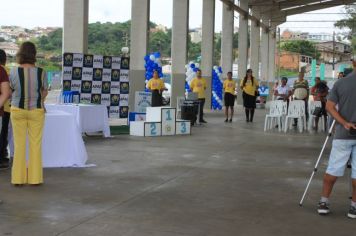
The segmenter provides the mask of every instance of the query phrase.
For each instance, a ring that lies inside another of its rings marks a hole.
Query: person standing
[[[353,187],[351,205],[347,216],[350,218],[356,219],[356,133],[355,135],[356,127],[356,111],[355,107],[356,95],[356,61],[353,61],[354,70],[344,78],[336,81],[332,89],[329,94],[328,100],[326,104],[326,108],[329,113],[336,121],[336,125],[334,139],[332,145],[332,149],[330,154],[328,166],[323,181],[323,187],[320,201],[319,202],[317,212],[322,215],[328,214],[330,212],[329,205],[329,199],[334,185],[338,177],[343,176],[347,163],[351,155],[351,160],[352,172],[351,176],[352,180],[352,189]]]
[[[205,102],[205,93],[207,86],[206,80],[203,77],[202,79],[201,70],[199,69],[197,69],[196,76],[191,82],[190,87],[192,91],[193,92],[198,94],[198,99],[200,104],[200,108],[199,113],[200,113],[199,122],[202,123],[207,123],[204,119],[204,111],[203,113]]]
[[[228,72],[227,74],[227,78],[224,82],[223,85],[224,93],[225,111],[225,115],[226,117],[225,122],[232,122],[232,118],[234,113],[234,109],[235,93],[236,82],[232,79],[232,72]],[[230,119],[227,118],[229,118],[228,113],[229,107],[231,111],[230,114]]]
[[[16,57],[19,66],[12,69],[10,73],[10,85],[13,90],[11,104],[11,120],[13,131],[15,149],[13,162],[11,183],[17,186],[25,184],[38,185],[43,183],[42,154],[42,138],[45,114],[44,105],[44,101],[47,95],[48,83],[45,71],[41,68],[36,66],[36,46],[31,42],[25,42],[21,45]],[[29,156],[28,163],[26,166],[26,136],[28,136],[29,150]]]
[[[304,79],[304,72],[299,72],[298,79],[294,81],[293,89],[294,99],[297,100],[303,100],[305,104],[304,103],[305,109],[305,115],[307,122],[309,117],[308,110],[309,91],[309,86],[308,81]],[[297,119],[294,119],[294,123],[293,126],[297,126]]]
[[[0,112],[2,115],[2,127],[0,137],[0,169],[5,169],[9,168],[9,158],[8,160],[5,150],[6,152],[7,144],[7,132],[5,134],[4,130],[6,125],[8,130],[9,116],[8,110],[4,111],[3,106],[5,103],[4,107],[8,101],[11,91],[10,92],[9,80],[8,75],[4,66],[5,66],[6,62],[6,55],[5,51],[0,49],[0,89],[1,91],[0,96],[4,97],[5,98],[0,98],[0,108],[1,106]],[[4,103],[2,103],[2,99],[6,98]]]
[[[256,106],[256,101],[258,90],[257,90],[259,85],[257,80],[253,77],[252,70],[248,69],[244,78],[240,83],[240,87],[243,91],[242,98],[243,96],[243,104],[245,109],[246,121],[247,122],[253,122],[254,114]]]
[[[146,87],[152,92],[152,99],[151,106],[154,107],[158,107],[162,106],[162,93],[165,89],[165,87],[164,83],[159,77],[159,75],[157,71],[155,70],[153,74],[153,78],[151,78],[148,82]]]

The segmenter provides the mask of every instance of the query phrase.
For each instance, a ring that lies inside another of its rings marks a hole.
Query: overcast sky
[[[29,28],[37,26],[63,26],[63,0],[0,0],[2,9],[15,9],[13,10],[2,10],[0,16],[0,25],[17,25]],[[131,0],[89,0],[89,22],[122,22],[131,19]],[[151,0],[151,21],[171,28],[172,22],[172,0]],[[288,21],[335,21],[343,17],[340,13],[344,12],[341,6],[313,12],[313,14],[304,14],[288,17]],[[287,28],[293,30],[297,30],[309,32],[327,32],[331,33],[336,30],[333,26],[333,22],[291,22],[281,25],[281,31]],[[201,26],[202,16],[202,0],[190,0],[190,28],[195,28]],[[222,12],[222,1],[216,0],[216,16],[215,31],[221,32]],[[238,25],[238,20],[235,18],[235,24]]]

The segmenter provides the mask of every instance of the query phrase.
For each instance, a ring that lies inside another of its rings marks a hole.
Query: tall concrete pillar
[[[211,90],[213,61],[214,51],[214,36],[215,14],[215,0],[203,0],[203,6],[202,29],[202,33],[201,56],[202,57],[201,64],[202,74],[204,78],[206,78],[207,82],[206,99],[205,106],[206,110],[211,108]]]
[[[222,32],[221,53],[221,64],[224,75],[225,77],[227,72],[232,71],[233,67],[233,44],[234,22],[234,10],[225,4],[223,4],[222,17]],[[230,0],[230,1],[234,3],[234,0]]]
[[[64,13],[63,36],[63,43],[62,48],[64,53],[65,52],[86,53],[88,49],[88,26],[89,4],[89,0],[64,0]]]
[[[268,54],[269,54],[268,58],[269,62],[268,77],[268,82],[274,82],[275,80],[275,74],[276,68],[275,64],[276,38],[275,31],[272,31],[269,35],[269,50]]]
[[[171,106],[176,108],[176,101],[178,96],[184,96],[185,90],[185,67],[187,60],[187,50],[188,34],[189,26],[188,28],[189,20],[189,0],[173,0],[173,15],[172,38],[172,48],[171,52],[172,56],[172,62],[171,101]]]
[[[269,76],[268,70],[269,68],[269,32],[265,32],[267,31],[264,29],[262,29],[261,42],[260,48],[261,66],[261,73],[260,80],[265,81],[267,81]],[[267,21],[264,20],[264,22],[267,26],[268,25]]]
[[[238,50],[238,78],[241,79],[245,76],[247,68],[248,54],[248,20],[247,16],[240,15],[239,20],[239,28],[238,43],[239,41]],[[240,7],[246,11],[248,12],[248,0],[240,0]]]
[[[260,39],[261,29],[259,23],[253,22],[251,22],[251,26],[250,45],[250,54],[251,52],[250,61],[250,67],[252,70],[256,79],[259,79],[259,72],[260,52]]]
[[[134,100],[136,91],[143,91],[145,88],[145,76],[144,57],[147,53],[149,25],[150,0],[132,0],[131,19],[131,32],[130,39],[131,37],[130,50],[130,88],[129,107],[130,111],[134,111]]]

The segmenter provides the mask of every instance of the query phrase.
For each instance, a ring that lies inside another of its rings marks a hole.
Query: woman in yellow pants
[[[10,73],[10,86],[13,91],[11,105],[11,120],[13,129],[14,143],[14,157],[12,169],[12,177],[11,182],[15,185],[20,185],[27,184],[38,185],[43,183],[42,156],[42,137],[44,122],[44,100],[47,95],[48,84],[45,71],[41,68],[35,66],[36,58],[36,48],[34,44],[30,42],[24,42],[21,46],[16,57],[19,66],[12,69]],[[28,135],[29,157],[28,163],[26,163],[26,141]]]

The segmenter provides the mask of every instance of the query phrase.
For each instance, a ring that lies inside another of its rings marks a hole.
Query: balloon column
[[[158,73],[160,78],[163,77],[161,60],[161,56],[160,52],[156,52],[149,54],[144,57],[145,63],[145,67],[146,71],[145,75],[145,79],[146,85],[153,76],[153,72],[156,70]],[[147,92],[147,89],[146,90]]]
[[[192,80],[196,77],[196,73],[199,68],[199,63],[195,63],[192,61],[188,63],[186,66],[186,79],[185,88],[186,92],[191,92],[190,88],[190,84]]]
[[[215,110],[221,110],[223,106],[223,97],[222,99],[223,93],[223,87],[222,72],[222,68],[217,66],[214,66],[212,72],[212,109]]]

